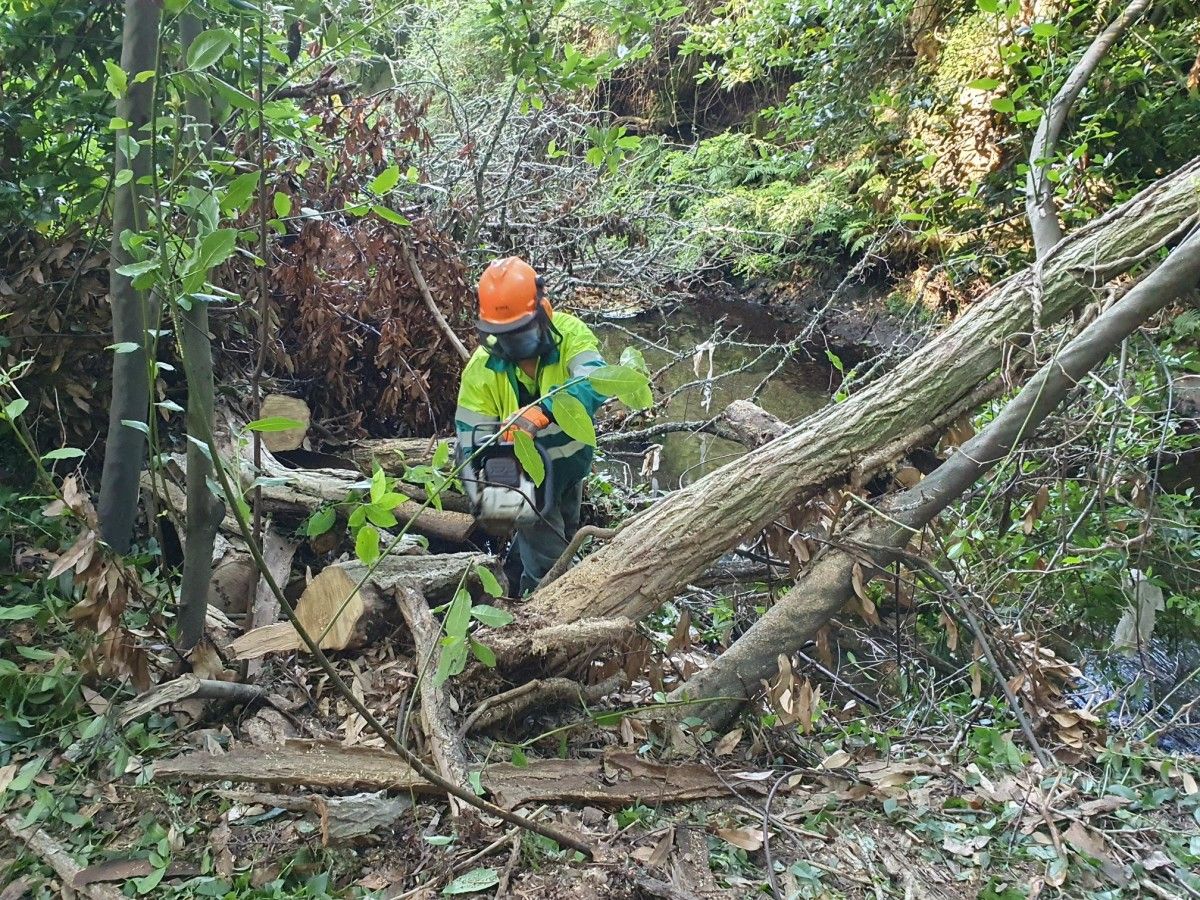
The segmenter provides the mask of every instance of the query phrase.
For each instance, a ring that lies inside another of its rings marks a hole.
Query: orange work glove
[[[525,431],[532,437],[540,430],[550,424],[550,420],[540,407],[533,406],[521,413],[513,423],[503,433],[502,440],[512,443],[515,439],[515,433],[517,429]]]

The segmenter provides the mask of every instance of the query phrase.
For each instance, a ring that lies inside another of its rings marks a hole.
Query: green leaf
[[[502,596],[502,589],[497,579],[490,569],[482,565],[475,565],[475,571],[476,575],[479,579],[484,590],[489,596],[494,598]]]
[[[605,366],[594,370],[587,376],[593,387],[600,393],[606,396],[614,396],[633,409],[644,409],[653,405],[653,398],[649,385],[649,379],[639,371],[623,366]]]
[[[1052,23],[1041,22],[1032,24],[1032,31],[1036,38],[1049,38],[1058,34],[1058,26]]]
[[[998,12],[1000,8],[998,0],[978,0],[979,9],[984,12],[994,14]]]
[[[536,485],[541,485],[545,478],[545,467],[543,459],[537,450],[532,437],[523,430],[517,428],[514,439],[514,451],[522,467]]]
[[[844,365],[839,356],[838,356],[830,350],[826,349],[825,353],[829,362],[839,373],[844,373]]]
[[[85,452],[81,449],[70,447],[63,447],[48,452],[41,457],[43,461],[52,461],[66,459],[78,458],[84,456]]]
[[[470,608],[470,615],[488,627],[499,628],[507,625],[514,621],[514,617],[507,611],[490,605],[480,604]]]
[[[132,278],[156,270],[160,264],[159,259],[156,257],[150,259],[126,264],[121,266],[116,269],[117,274]]]
[[[6,405],[4,410],[7,420],[14,420],[19,416],[27,409],[29,404],[27,400],[23,398],[17,398]]]
[[[1000,82],[994,78],[979,78],[969,83],[968,87],[972,89],[983,90],[992,90],[999,86]]]
[[[472,610],[470,594],[461,588],[456,594],[446,614],[443,625],[446,634],[451,637],[465,637]]]
[[[619,364],[624,367],[633,369],[649,377],[650,373],[642,352],[633,346],[625,348],[622,352],[619,360]]]
[[[399,165],[392,165],[379,174],[370,182],[369,190],[377,196],[381,196],[387,193],[398,183],[400,176]]]
[[[197,447],[197,448],[208,461],[209,463],[213,462],[211,450],[207,443],[194,436],[190,435],[188,437],[188,442]]]
[[[406,217],[388,208],[378,204],[371,205],[371,211],[386,221],[403,226],[408,226],[412,224]]]
[[[356,529],[362,526],[366,522],[367,505],[359,505],[353,509],[348,518],[348,527],[352,530]]]
[[[455,837],[451,835],[424,835],[423,838],[426,842],[434,846],[446,846],[454,842]]]
[[[431,463],[434,469],[440,469],[444,467],[449,460],[450,454],[450,441],[442,441],[438,443],[433,455]]]
[[[319,536],[329,531],[336,522],[336,509],[332,506],[326,506],[314,512],[306,522],[306,534],[310,539]]]
[[[127,184],[133,179],[133,173],[132,169],[124,168],[117,173],[114,179],[114,186],[118,188]]]
[[[144,877],[131,879],[138,894],[146,894],[154,890],[159,884],[164,876],[166,871],[166,866],[153,869],[151,873]]]
[[[472,653],[481,664],[488,668],[495,668],[496,664],[496,657],[493,651],[485,645],[472,639],[470,642],[470,648]]]
[[[303,422],[280,416],[272,416],[249,422],[246,427],[251,431],[262,432],[279,432],[304,428]]]
[[[259,172],[250,172],[239,175],[231,182],[222,195],[220,202],[221,209],[225,212],[242,210],[249,202],[258,184]]]
[[[282,218],[288,216],[292,209],[292,199],[288,194],[281,192],[275,192],[273,199],[273,207],[277,216]]]
[[[995,111],[1008,114],[1014,112],[1015,108],[1014,102],[1009,98],[1004,97],[1000,98],[996,98],[991,101],[991,106]]]
[[[219,60],[234,42],[235,36],[229,29],[217,28],[208,30],[200,34],[193,42],[188,51],[188,69],[196,71],[202,70],[211,66]]]
[[[121,354],[136,352],[141,347],[138,343],[130,341],[126,341],[109,345],[104,349],[114,351],[114,353]]]
[[[152,69],[139,71],[135,76],[132,83],[135,84],[140,84],[149,81],[155,77],[157,73]]]
[[[449,678],[460,674],[465,667],[468,650],[468,645],[465,637],[448,637],[443,642],[438,666],[434,678],[435,685],[441,685]]]
[[[238,233],[238,229],[227,228],[216,230],[204,236],[196,253],[189,262],[188,270],[205,272],[222,263],[233,254]]]
[[[519,747],[514,747],[511,753],[510,761],[513,766],[519,768],[524,768],[528,766],[528,760],[524,751]]]
[[[24,604],[10,607],[0,607],[0,621],[15,621],[24,620],[32,618],[44,608],[36,605]]]
[[[597,442],[594,426],[591,419],[582,403],[572,395],[565,393],[559,393],[554,395],[552,403],[555,421],[569,436],[590,446],[595,447]]]
[[[379,503],[383,498],[387,491],[386,475],[382,468],[377,466],[374,470],[370,484],[370,499],[373,504]]]
[[[148,435],[149,433],[149,428],[146,422],[129,419],[122,419],[121,424]]]
[[[113,97],[119,99],[123,97],[127,91],[128,86],[127,75],[121,67],[111,60],[105,60],[104,63],[107,74],[105,85],[107,89]]]
[[[499,884],[499,876],[494,868],[476,868],[457,878],[444,888],[442,892],[443,895],[455,895],[473,893],[487,890]]]
[[[380,539],[378,531],[371,527],[365,526],[359,529],[355,542],[355,552],[358,559],[364,564],[369,566],[374,564],[380,557]]]
[[[380,528],[391,528],[397,524],[397,519],[393,513],[387,508],[379,504],[372,504],[366,507],[366,515],[368,520]]]

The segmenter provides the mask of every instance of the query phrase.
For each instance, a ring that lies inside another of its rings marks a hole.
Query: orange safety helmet
[[[553,314],[550,305],[543,297],[543,280],[530,265],[520,258],[514,256],[493,261],[485,270],[478,284],[479,316],[476,323],[478,329],[485,334],[502,334],[518,330],[528,325],[537,317],[540,306],[548,318]]]

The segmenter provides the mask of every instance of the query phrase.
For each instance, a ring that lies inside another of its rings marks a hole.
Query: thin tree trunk
[[[1040,123],[1031,148],[1026,188],[1026,206],[1037,257],[1042,258],[1063,238],[1064,234],[1055,203],[1053,183],[1049,179],[1050,161],[1074,103],[1099,64],[1132,23],[1146,10],[1152,0],[1132,0],[1123,12],[1098,35],[1072,70],[1054,98]]]
[[[121,241],[124,231],[139,232],[147,224],[146,188],[138,182],[151,171],[150,153],[138,152],[131,160],[124,151],[123,142],[139,140],[152,113],[154,81],[135,82],[136,73],[156,69],[162,0],[126,0],[121,61],[128,83],[128,91],[116,104],[117,117],[131,123],[116,133],[114,176],[129,168],[133,178],[115,190],[110,265],[110,287],[114,343],[136,345],[136,351],[114,355],[112,396],[98,509],[102,539],[120,554],[130,549],[137,508],[140,475],[146,453],[146,438],[142,431],[122,424],[123,420],[146,423],[150,394],[147,350],[150,315],[147,294],[134,288],[131,279],[116,271],[133,260]]]
[[[717,557],[823,487],[846,478],[859,483],[883,465],[917,445],[973,406],[972,391],[1002,365],[1006,346],[1021,346],[1032,324],[1031,299],[1036,289],[1041,292],[1045,322],[1056,321],[1095,297],[1106,280],[1125,271],[1173,237],[1200,209],[1200,160],[1196,160],[1061,241],[1040,265],[1040,276],[1029,269],[995,286],[949,327],[889,374],[848,399],[810,416],[779,439],[727,465],[634,517],[610,543],[531,599],[522,612],[533,621],[562,624],[589,618],[641,618],[656,608]]]
[[[916,534],[990,469],[1005,459],[1067,396],[1082,378],[1152,315],[1195,287],[1200,279],[1200,232],[1194,231],[1164,263],[1066,345],[1060,353],[1041,368],[1001,413],[922,482],[883,505],[889,522],[855,528],[841,543],[872,548],[858,557],[852,552],[834,551],[820,558],[792,589],[709,667],[674,692],[670,699],[721,698],[698,708],[688,704],[686,715],[702,716],[714,729],[729,723],[745,700],[755,693],[761,680],[775,673],[778,654],[795,652],[853,596],[852,569],[861,558],[882,569],[897,556],[879,548],[903,549]]]
[[[187,499],[183,567],[178,616],[181,648],[187,652],[198,643],[204,631],[215,537],[224,513],[223,504],[208,487],[212,479],[212,465],[203,450],[204,435],[211,433],[214,419],[214,375],[206,303],[193,299],[187,307],[178,306],[179,329],[178,338],[187,385],[187,431],[191,439],[187,445],[186,493]],[[188,151],[184,156],[197,166],[202,163],[211,135],[211,111],[203,95],[189,93],[184,103],[188,121],[183,130]],[[191,44],[201,33],[202,25],[194,15],[184,13],[180,18],[180,50],[185,62]]]

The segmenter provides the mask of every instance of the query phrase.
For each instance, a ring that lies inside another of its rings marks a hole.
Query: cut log
[[[382,559],[368,577],[368,568],[357,561],[332,564],[322,570],[305,589],[296,605],[296,613],[306,632],[324,649],[338,650],[355,649],[369,644],[399,624],[401,616],[395,601],[396,591],[410,590],[435,599],[446,598],[461,583],[471,586],[478,585],[475,566],[499,567],[495,558],[484,554],[459,553],[425,556],[389,556]],[[270,653],[299,651],[305,645],[291,623],[281,622],[250,630],[232,643],[231,649],[236,659],[255,659]]]
[[[1197,215],[1199,158],[1065,238],[1036,267],[1008,278],[975,301],[960,318],[890,372],[843,401],[811,415],[777,439],[676,492],[628,521],[614,539],[544,590],[537,591],[521,613],[536,622],[567,623],[586,618],[642,618],[678,592],[711,561],[830,484],[846,479],[860,484],[891,461],[930,439],[975,405],[975,392],[1003,363],[1008,348],[1028,345],[1035,296],[1041,303],[1041,323],[1047,327],[1097,297],[1104,285],[1180,235]]]
[[[320,572],[305,589],[296,606],[297,617],[306,632],[324,649],[336,650],[355,649],[366,645],[395,624],[396,607],[383,598],[369,582],[361,586],[342,567],[330,566]],[[291,623],[277,623],[252,630],[233,642],[232,649],[237,659],[254,659],[271,652],[298,650],[305,645]]]
[[[764,794],[771,782],[761,773],[728,771],[719,773],[702,764],[667,765],[641,759],[633,752],[611,751],[598,759],[532,761],[523,768],[505,762],[484,767],[480,781],[501,806],[511,809],[529,802],[559,802],[617,808],[640,802],[648,806],[740,794]],[[394,754],[386,750],[296,739],[274,747],[238,747],[222,755],[194,752],[154,763],[153,778],[159,780],[227,781],[256,784],[297,785],[329,789],[389,790],[430,796],[441,792],[418,776]]]
[[[362,479],[358,473],[342,469],[293,469],[282,464],[267,448],[263,446],[261,472],[265,478],[282,479],[283,483],[262,485],[263,508],[283,523],[298,524],[323,505],[343,502],[362,491]],[[449,495],[442,511],[407,499],[393,509],[393,514],[402,525],[415,517],[411,531],[452,543],[465,543],[476,524],[472,515],[449,508],[454,505],[466,509],[465,497],[461,503],[453,502],[454,495]],[[168,479],[150,477],[149,473],[143,473],[143,486],[153,491],[164,500],[180,533],[186,517],[187,505],[182,491]],[[180,453],[169,456],[169,467],[181,478],[186,477],[186,460]],[[254,468],[248,458],[241,461],[242,484],[248,487],[254,480]],[[420,488],[398,485],[398,491],[423,502],[426,495]],[[240,534],[235,518],[227,514],[220,527],[230,534]]]
[[[302,427],[291,428],[277,431],[264,431],[260,433],[263,446],[273,453],[298,449],[303,445],[311,420],[311,412],[306,402],[299,398],[278,394],[269,394],[262,401],[260,415],[262,419],[275,418],[289,419],[300,423]]]

